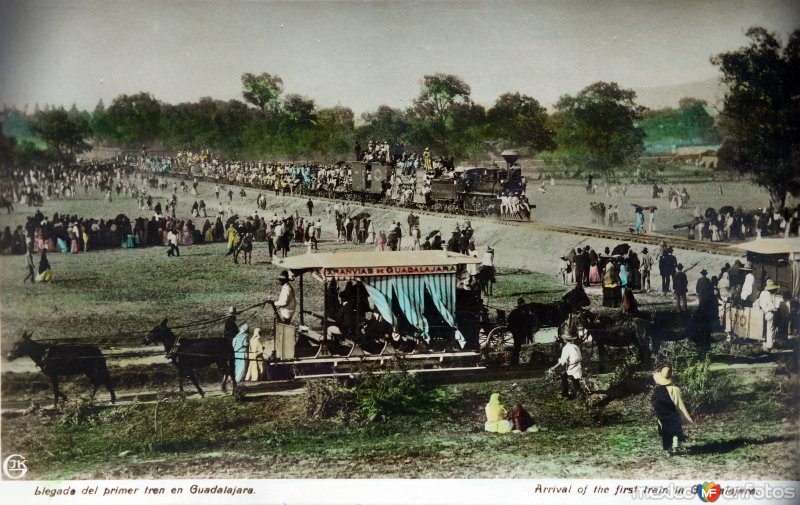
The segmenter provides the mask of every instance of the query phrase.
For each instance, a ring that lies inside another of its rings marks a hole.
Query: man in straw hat
[[[754,269],[751,261],[746,261],[745,265],[740,270],[745,274],[743,283],[741,289],[739,299],[741,306],[746,307],[751,307],[755,298],[755,282]]]
[[[565,398],[573,398],[578,394],[586,396],[581,384],[582,374],[582,355],[580,349],[575,343],[576,337],[571,331],[561,336],[565,343],[558,363],[549,369],[548,372],[553,372],[560,366],[564,366],[565,370],[561,374],[561,396]],[[569,394],[569,386],[571,382],[574,393]]]
[[[290,282],[289,272],[285,270],[280,273],[278,278],[281,285],[281,288],[278,299],[274,303],[275,309],[276,309],[281,322],[286,324],[290,323],[296,310],[296,299],[295,294]]]
[[[758,305],[763,313],[763,317],[766,330],[765,334],[766,338],[763,344],[763,349],[768,350],[772,348],[774,339],[777,333],[777,328],[775,324],[775,317],[778,307],[773,294],[781,287],[771,279],[768,279],[766,285],[759,295],[758,300]]]
[[[680,446],[680,442],[685,441],[681,420],[693,423],[691,418],[683,402],[680,389],[673,385],[671,369],[665,366],[660,372],[656,372],[653,376],[656,386],[653,391],[651,402],[658,421],[658,432],[661,437],[663,450],[671,457]]]

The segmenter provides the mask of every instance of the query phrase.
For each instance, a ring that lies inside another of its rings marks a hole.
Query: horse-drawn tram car
[[[391,363],[402,362],[404,368],[411,372],[479,370],[479,334],[487,321],[479,293],[460,287],[469,277],[468,270],[479,262],[472,257],[447,251],[347,252],[299,255],[278,260],[276,265],[286,270],[281,274],[284,279],[297,278],[299,295],[296,304],[299,325],[295,325],[281,298],[276,302],[273,353],[267,368],[270,379],[306,378],[359,373],[366,370],[381,372]],[[304,282],[309,277],[322,284],[322,295],[314,307],[306,297]]]

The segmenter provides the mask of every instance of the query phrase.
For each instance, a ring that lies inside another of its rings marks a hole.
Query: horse
[[[523,305],[524,309],[531,315],[534,325],[537,329],[543,327],[557,327],[567,320],[570,314],[577,310],[590,305],[590,300],[582,286],[577,286],[563,295],[561,299],[557,301],[548,303],[543,303],[531,302]]]
[[[238,252],[241,252],[243,255],[243,260],[244,264],[252,264],[253,238],[253,234],[247,231],[242,238],[238,247]]]
[[[4,208],[6,209],[8,214],[12,213],[14,210],[12,201],[4,196],[0,195],[0,208]]]
[[[223,337],[178,338],[169,328],[165,319],[148,333],[144,340],[144,344],[151,345],[157,342],[163,344],[167,358],[178,368],[179,376],[179,390],[183,394],[184,378],[188,378],[194,385],[201,397],[204,397],[204,392],[193,369],[216,364],[223,374],[222,387],[223,392],[227,390],[227,381],[230,376],[234,392],[237,387],[236,380],[233,372],[234,366],[234,354],[231,342]]]
[[[58,383],[59,376],[85,374],[93,385],[92,400],[100,386],[104,385],[111,395],[111,402],[116,403],[116,397],[113,386],[106,364],[106,360],[98,347],[86,344],[45,344],[31,340],[32,333],[23,332],[22,338],[14,344],[7,357],[10,361],[25,356],[30,357],[46,376],[50,378],[52,384],[54,396],[54,407],[57,406],[59,397],[66,401],[68,397],[59,390]]]
[[[491,266],[482,265],[477,272],[475,276],[475,279],[481,292],[486,296],[491,296],[493,291],[493,285],[496,281],[495,272],[496,274],[495,268]]]
[[[646,365],[650,363],[651,357],[652,323],[640,318],[628,316],[618,319],[593,313],[588,310],[581,310],[572,316],[559,327],[559,336],[556,341],[562,341],[560,335],[567,333],[576,334],[580,343],[591,341],[598,348],[599,368],[602,373],[607,347],[618,347],[635,348],[642,363]]]

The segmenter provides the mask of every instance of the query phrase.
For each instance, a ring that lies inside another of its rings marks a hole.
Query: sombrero
[[[781,286],[773,281],[772,279],[769,279],[764,289],[768,291],[776,290],[780,288]]]
[[[656,384],[660,385],[664,385],[664,386],[672,384],[672,376],[670,367],[663,367],[660,372],[654,373],[653,377]]]

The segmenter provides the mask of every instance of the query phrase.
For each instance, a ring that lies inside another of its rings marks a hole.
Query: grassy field
[[[229,397],[181,401],[103,409],[76,406],[59,416],[28,415],[4,420],[3,443],[7,450],[25,451],[33,477],[46,479],[168,477],[229,478],[340,478],[344,477],[419,478],[544,477],[561,478],[686,478],[699,475],[713,475],[715,479],[797,479],[796,398],[780,394],[773,369],[743,373],[723,372],[737,378],[736,390],[715,413],[694,413],[697,423],[688,429],[690,440],[682,457],[665,458],[661,452],[647,394],[636,394],[610,404],[596,420],[580,402],[560,399],[556,384],[542,379],[517,380],[518,387],[510,392],[508,381],[432,386],[438,394],[436,403],[420,404],[415,414],[400,414],[379,422],[308,419],[303,395],[238,402]],[[483,406],[494,391],[500,391],[507,407],[518,401],[531,411],[542,431],[529,435],[483,433]]]
[[[446,385],[427,384],[433,399],[374,423],[361,419],[308,419],[305,393],[236,402],[232,397],[167,401],[159,406],[157,419],[154,404],[136,404],[113,408],[92,408],[77,399],[58,412],[35,411],[25,415],[3,417],[3,447],[26,452],[31,476],[41,478],[226,477],[518,477],[673,478],[702,474],[722,478],[797,478],[797,401],[794,384],[768,368],[718,370],[736,383],[726,402],[698,415],[685,456],[666,460],[661,454],[646,392],[613,401],[600,412],[590,412],[583,403],[560,400],[555,384],[533,376]],[[183,247],[180,258],[167,258],[165,247],[50,255],[56,281],[47,285],[22,284],[24,258],[0,257],[0,346],[5,357],[9,344],[27,329],[37,338],[79,338],[100,343],[103,348],[140,345],[142,333],[167,316],[173,325],[223,314],[229,306],[246,307],[278,294],[277,267],[269,264],[264,244],[256,244],[253,266],[232,264],[223,244]],[[509,310],[519,296],[538,301],[557,299],[564,291],[552,273],[536,274],[509,265],[526,264],[526,256],[554,255],[558,246],[538,235],[515,235],[512,227],[483,227],[476,233],[483,240],[499,243],[499,281],[490,305]],[[492,391],[506,393],[506,407],[519,400],[534,414],[543,430],[539,434],[494,436],[482,432],[483,407]],[[95,196],[68,201],[47,201],[42,211],[106,217],[124,212],[139,215],[132,199],[117,198],[109,205]],[[539,217],[569,222],[582,187],[558,184],[544,196],[553,199],[545,206],[539,201]],[[159,367],[126,367],[132,388],[174,385],[165,364]],[[320,311],[320,285],[310,279],[305,283],[310,309]],[[272,313],[262,310],[245,314],[252,326],[271,327]],[[302,209],[303,201],[271,200],[269,213]],[[0,226],[22,223],[25,212],[0,216]],[[330,236],[331,224],[324,220],[323,250],[337,249]],[[85,394],[85,381],[78,379],[67,384],[69,395]],[[408,213],[375,215],[382,226]],[[234,212],[251,213],[255,206],[234,201]],[[425,227],[451,225],[449,221],[426,218]],[[178,214],[187,215],[191,202],[182,197]],[[739,187],[741,199],[760,200]],[[221,334],[222,324],[202,331]],[[4,394],[9,376],[4,356]],[[634,199],[638,193],[632,188],[627,198]],[[704,189],[713,199],[714,186]],[[152,377],[136,381],[134,374]],[[46,397],[46,382],[38,390]]]

